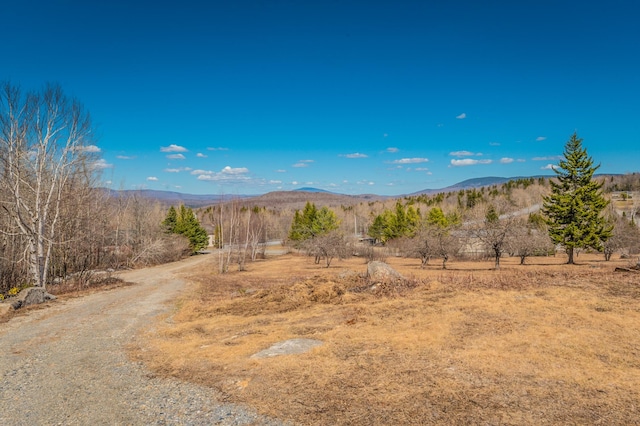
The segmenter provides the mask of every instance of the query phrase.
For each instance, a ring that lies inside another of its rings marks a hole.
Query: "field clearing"
[[[491,270],[492,262],[451,262],[447,271],[439,269],[436,262],[423,271],[415,259],[389,258],[388,263],[411,280],[411,286],[379,292],[357,291],[365,282],[353,272],[365,273],[365,260],[357,258],[332,263],[329,269],[314,264],[311,257],[288,255],[248,264],[248,271],[217,275],[213,256],[210,267],[184,276],[195,283],[179,302],[177,310],[146,333],[131,353],[159,374],[208,385],[223,391],[230,401],[249,404],[265,414],[301,424],[631,424],[640,417],[640,274],[614,272],[615,266],[629,266],[628,260],[603,261],[602,256],[579,254],[578,265],[564,265],[566,256],[527,259],[528,265],[520,266],[515,258],[503,259],[501,271]],[[252,360],[251,356],[273,344],[291,338],[317,338],[325,343],[305,354]]]

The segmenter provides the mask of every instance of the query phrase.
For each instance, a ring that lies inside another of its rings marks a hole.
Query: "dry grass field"
[[[247,403],[262,412],[300,424],[320,425],[465,424],[635,424],[640,417],[640,274],[614,272],[615,266],[628,266],[630,262],[617,259],[605,263],[600,256],[580,254],[575,265],[564,265],[565,256],[528,259],[529,265],[520,266],[517,259],[504,259],[502,271],[491,271],[492,262],[452,262],[445,272],[434,265],[422,271],[417,260],[390,257],[388,263],[411,280],[411,286],[372,293],[358,290],[366,283],[355,274],[366,272],[365,260],[356,258],[334,262],[329,270],[314,264],[312,258],[291,254],[249,264],[248,271],[216,275],[213,257],[209,270],[194,271],[186,277],[195,283],[179,302],[177,310],[144,334],[131,355],[146,362],[155,373],[209,385],[222,391],[230,401]],[[302,355],[291,355],[255,360],[249,356],[277,342],[292,338],[314,338],[325,343]]]

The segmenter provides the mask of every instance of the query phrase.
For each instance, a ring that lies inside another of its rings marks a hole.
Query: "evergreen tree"
[[[544,198],[543,213],[546,217],[549,228],[549,234],[554,243],[562,245],[568,254],[568,264],[574,264],[574,249],[579,248],[592,248],[602,252],[604,243],[612,234],[612,226],[608,225],[602,215],[603,210],[609,204],[604,198],[601,190],[603,183],[599,183],[592,179],[599,166],[594,166],[592,158],[588,156],[586,149],[582,145],[582,141],[575,132],[565,145],[564,158],[554,170],[558,181],[550,180],[552,193]]]
[[[313,203],[307,202],[302,212],[296,210],[292,223],[289,235],[289,239],[293,241],[300,242],[313,238],[317,236],[324,235],[339,227],[339,222],[334,212],[326,207],[322,207],[319,211]]]
[[[175,233],[175,232],[177,225],[177,212],[173,205],[171,206],[167,213],[166,217],[162,223],[162,224],[165,229],[167,233]]]
[[[178,211],[171,205],[166,217],[162,223],[168,233],[172,233],[185,236],[189,241],[189,246],[193,253],[198,251],[207,247],[208,243],[208,235],[205,229],[201,226],[192,209],[181,205]]]
[[[420,211],[415,209],[410,204],[407,208],[398,200],[395,207],[395,212],[390,210],[385,209],[382,214],[375,217],[373,223],[369,229],[368,235],[375,239],[384,243],[390,240],[403,237],[414,237],[419,228],[421,220]]]

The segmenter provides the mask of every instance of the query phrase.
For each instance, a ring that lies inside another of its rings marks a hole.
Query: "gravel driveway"
[[[169,379],[154,378],[143,366],[128,359],[123,348],[135,337],[137,330],[153,321],[154,317],[170,308],[167,301],[176,296],[186,284],[173,273],[213,260],[208,256],[198,256],[167,265],[122,273],[122,278],[137,285],[93,294],[79,298],[53,302],[50,307],[17,317],[0,326],[0,372],[3,378],[0,384],[0,425],[243,425],[247,424],[278,425],[283,423],[262,417],[246,407],[217,402],[216,392],[212,389]]]

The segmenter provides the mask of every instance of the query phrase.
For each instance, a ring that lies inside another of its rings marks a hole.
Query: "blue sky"
[[[447,186],[471,177],[549,174],[570,135],[576,130],[602,173],[637,172],[640,168],[640,3],[633,1],[374,1],[135,1],[27,0],[1,5],[0,78],[32,90],[55,81],[89,109],[97,128],[103,181],[115,188],[148,188],[200,194],[253,194],[310,186],[348,194],[371,193],[394,195]]]

